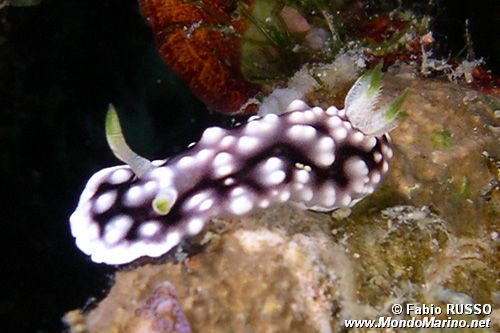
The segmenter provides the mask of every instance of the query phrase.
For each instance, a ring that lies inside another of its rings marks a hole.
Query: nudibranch
[[[187,237],[199,234],[210,219],[217,216],[238,216],[289,201],[308,209],[319,211],[329,211],[341,207],[350,207],[375,190],[389,169],[389,162],[393,154],[387,132],[395,125],[404,94],[383,109],[374,107],[381,90],[380,66],[360,77],[347,95],[343,111],[332,106],[325,110],[319,107],[311,107],[301,100],[292,101],[282,115],[271,114],[250,119],[247,123],[231,129],[212,127],[205,130],[200,140],[179,155],[163,160],[149,161],[132,152],[123,138],[118,119],[114,110],[108,112],[106,127],[108,141],[115,155],[127,164],[103,169],[92,176],[83,191],[77,208],[70,218],[71,230],[78,247],[96,263],[123,264],[144,256],[157,257],[167,252]]]

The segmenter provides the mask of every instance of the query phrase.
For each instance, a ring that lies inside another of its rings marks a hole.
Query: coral
[[[269,210],[254,217],[230,221],[231,229],[217,239],[212,239],[207,248],[197,256],[190,259],[186,265],[169,263],[164,265],[143,265],[136,271],[118,273],[115,286],[105,301],[87,315],[86,321],[89,332],[105,331],[132,332],[127,328],[137,320],[132,309],[146,295],[151,294],[151,289],[161,281],[169,281],[176,286],[182,308],[194,332],[299,332],[309,330],[327,333],[332,331],[330,314],[336,312],[337,305],[332,302],[335,293],[341,295],[343,305],[356,297],[351,283],[353,275],[347,271],[352,268],[342,247],[336,245],[328,238],[329,220],[328,215],[316,215],[287,207],[276,210]],[[283,214],[287,215],[291,224],[284,226]]]
[[[245,29],[246,24],[242,18],[232,13],[237,9],[234,1],[220,0],[213,0],[200,2],[179,0],[140,0],[143,15],[155,34],[160,53],[165,61],[176,73],[187,81],[192,91],[205,102],[210,109],[215,109],[221,112],[233,112],[239,109],[242,104],[259,91],[258,87],[244,79],[239,68],[239,55],[240,51],[238,35]],[[249,107],[249,112],[255,109]]]
[[[195,94],[203,100],[209,109],[225,113],[256,113],[259,102],[273,91],[280,90],[295,72],[302,67],[332,63],[339,54],[356,54],[356,68],[372,67],[382,59],[387,66],[406,64],[420,69],[420,76],[447,76],[451,79],[459,79],[485,90],[496,91],[499,81],[483,68],[480,60],[450,61],[433,57],[433,50],[436,42],[430,30],[430,17],[407,11],[396,10],[387,4],[377,6],[369,5],[364,2],[336,1],[255,0],[233,1],[141,0],[140,4],[145,17],[155,34],[160,53],[167,64],[180,76],[185,79]],[[304,89],[295,89],[289,86],[280,93],[289,94],[286,105],[303,93]]]
[[[190,333],[192,332],[189,324],[179,305],[174,287],[171,283],[164,281],[156,286],[149,297],[143,301],[141,306],[135,311],[135,315],[141,319],[134,320],[132,324],[139,333],[143,330],[137,328],[137,327],[146,326],[143,321],[150,322],[150,327],[147,327],[149,332],[168,333]],[[132,333],[135,329],[131,329]]]
[[[88,332],[110,332],[131,333],[141,322],[135,313],[136,304],[144,304],[144,295],[152,295],[152,290],[166,281],[174,285],[178,292],[180,305],[194,332],[334,332],[341,329],[344,319],[370,319],[389,314],[392,303],[421,302],[439,304],[450,300],[473,299],[477,302],[490,302],[495,283],[491,278],[496,273],[494,254],[491,250],[491,242],[469,244],[468,253],[448,259],[449,252],[455,253],[456,240],[448,228],[447,222],[429,211],[427,207],[396,206],[369,217],[352,217],[335,223],[325,214],[315,214],[286,206],[247,217],[227,222],[230,227],[207,245],[205,249],[185,263],[169,263],[139,266],[133,270],[117,272],[115,284],[106,299],[86,315],[84,323]],[[478,282],[472,285],[462,280],[461,274],[447,274],[457,270],[457,266],[475,275]],[[478,263],[471,267],[471,256]],[[210,229],[216,232],[216,224]]]

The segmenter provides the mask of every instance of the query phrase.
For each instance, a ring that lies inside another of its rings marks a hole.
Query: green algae
[[[452,134],[449,130],[445,129],[439,129],[441,130],[436,130],[432,135],[430,139],[435,149],[444,149],[446,150],[452,148],[454,145],[453,135]]]
[[[336,13],[342,8],[343,1],[333,3],[326,1],[310,1],[256,0],[251,9],[247,9],[243,4],[239,3],[238,12],[247,19],[250,23],[242,37],[241,50],[241,71],[246,79],[255,82],[265,83],[269,81],[274,82],[287,78],[303,64],[309,62],[320,62],[331,61],[345,43],[345,39],[340,38],[339,32],[344,24]],[[307,44],[307,32],[291,32],[281,12],[285,8],[292,8],[297,10],[300,16],[310,24],[309,32],[322,30],[325,34],[321,47],[317,49]]]

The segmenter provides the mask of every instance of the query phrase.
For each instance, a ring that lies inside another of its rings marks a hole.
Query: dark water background
[[[189,143],[197,139],[206,126],[216,124],[230,124],[231,120],[205,111],[202,103],[192,96],[187,87],[166,68],[157,54],[150,31],[143,21],[134,0],[44,0],[40,6],[28,8],[12,8],[0,12],[0,35],[8,38],[0,47],[0,243],[2,247],[0,266],[0,331],[5,332],[59,332],[62,328],[60,319],[65,311],[84,306],[91,297],[101,298],[111,284],[111,275],[115,268],[92,263],[75,246],[68,227],[68,218],[75,206],[84,184],[90,175],[101,168],[117,164],[106,144],[103,130],[104,116],[108,103],[113,102],[121,114],[128,139],[134,149],[149,158],[163,158],[181,150]],[[500,56],[500,10],[499,1],[475,1],[462,4],[457,1],[440,1],[437,23],[433,30],[438,38],[448,37],[441,48],[444,54],[457,55],[463,47],[464,20],[469,17],[476,54],[484,58],[498,76]]]

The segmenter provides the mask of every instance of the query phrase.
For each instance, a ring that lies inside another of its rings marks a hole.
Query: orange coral
[[[246,25],[243,19],[235,17],[236,2],[225,0],[208,0],[198,1],[176,0],[140,0],[140,5],[144,16],[154,31],[161,55],[165,62],[181,77],[186,80],[193,92],[211,109],[225,113],[237,113],[242,105],[259,91],[257,86],[246,81],[240,71],[240,47],[238,35],[244,31]],[[244,111],[254,111],[251,106]],[[253,0],[245,0],[249,3]]]

